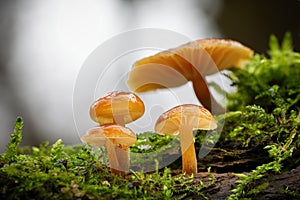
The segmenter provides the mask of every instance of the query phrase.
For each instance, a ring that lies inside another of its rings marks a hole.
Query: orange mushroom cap
[[[186,83],[192,81],[195,93],[202,105],[211,111],[213,110],[217,113],[224,113],[225,109],[217,103],[211,95],[204,77],[209,75],[231,67],[238,67],[242,65],[253,56],[253,51],[249,48],[236,41],[220,39],[202,39],[182,45],[176,48],[161,52],[157,54],[137,61],[130,72],[127,82],[128,87],[133,91],[138,92],[145,92],[163,88],[177,87]]]
[[[85,143],[89,144],[96,147],[100,147],[105,146],[107,140],[108,140],[113,144],[120,147],[128,147],[136,143],[136,136],[132,130],[126,127],[121,126],[119,125],[113,124],[111,125],[105,125],[98,127],[96,127],[89,129],[85,135],[81,137],[81,140]]]
[[[161,52],[155,55],[147,57],[137,61],[134,65],[129,75],[127,82],[128,85],[131,90],[137,92],[144,92],[166,87],[175,87],[183,84],[197,76],[200,74],[203,76],[212,74],[231,67],[238,67],[242,65],[253,56],[253,51],[249,48],[236,41],[221,39],[203,39],[201,40],[197,40],[166,51]]]
[[[242,66],[252,57],[254,53],[253,50],[236,41],[232,40],[220,39],[205,39],[201,40],[197,40],[196,43],[200,45],[211,57],[217,67],[219,71],[233,67],[238,67]],[[208,75],[213,73],[217,73],[214,71],[208,71]]]
[[[182,127],[187,125],[193,127],[191,128],[196,129],[209,130],[217,128],[217,124],[214,118],[210,112],[206,109],[204,107],[192,104],[186,104],[178,106],[177,106],[163,113],[158,119],[155,125],[155,130],[158,134],[165,135],[178,135]]]
[[[104,97],[100,98],[94,102],[90,108],[90,115],[93,120],[101,125],[107,124],[111,124],[116,123],[122,125],[132,122],[141,117],[144,113],[145,109],[144,104],[138,96],[133,93],[129,92],[112,92]]]

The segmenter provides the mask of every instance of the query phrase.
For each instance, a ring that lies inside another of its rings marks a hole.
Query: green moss
[[[17,150],[22,134],[22,119],[18,118],[16,124],[14,133],[11,137],[7,152],[1,155],[0,160],[0,198],[5,199],[170,199],[173,197],[180,199],[189,194],[204,196],[200,191],[206,185],[198,183],[198,186],[194,187],[193,178],[181,175],[173,176],[168,168],[162,171],[157,170],[153,173],[147,174],[135,172],[127,177],[121,177],[111,174],[108,167],[102,164],[98,157],[103,154],[102,149],[95,150],[91,147],[87,145],[65,147],[60,139],[52,145],[44,143],[37,147],[21,149]],[[183,185],[188,186],[179,190],[176,188]]]
[[[228,199],[248,199],[263,191],[268,185],[267,183],[260,185],[255,185],[257,180],[267,175],[267,173],[278,173],[289,166],[284,166],[284,162],[287,158],[292,157],[294,150],[299,149],[300,145],[300,132],[299,128],[300,124],[300,53],[293,52],[290,34],[286,34],[281,46],[274,36],[271,37],[270,44],[269,58],[257,54],[250,63],[243,68],[235,70],[229,77],[233,80],[233,85],[237,86],[237,92],[228,96],[229,100],[229,109],[238,111],[226,114],[226,119],[224,129],[223,139],[236,140],[242,142],[245,147],[264,144],[264,149],[268,150],[271,161],[255,168],[249,175],[236,175],[241,179],[237,181],[237,186],[232,192]],[[293,164],[295,165],[299,164],[299,159],[295,158]]]
[[[14,133],[11,134],[10,139],[11,140],[8,144],[7,146],[7,150],[2,156],[3,160],[7,162],[15,161],[14,160],[16,155],[18,151],[20,143],[22,139],[22,134],[23,122],[21,117],[17,117],[16,122],[15,121]]]
[[[282,192],[292,198],[300,198],[300,193],[296,191],[292,190],[290,190],[287,186]]]
[[[203,193],[204,189],[214,185],[214,178],[211,176],[211,182],[205,185],[202,181],[193,177],[187,177],[181,174],[175,176],[169,168],[158,170],[159,163],[164,159],[154,152],[164,152],[166,157],[174,151],[172,144],[176,143],[179,148],[179,137],[161,136],[152,132],[141,133],[135,145],[130,148],[133,158],[133,165],[138,167],[138,161],[142,159],[150,165],[158,167],[153,173],[144,173],[132,171],[130,175],[123,177],[112,175],[106,165],[107,161],[105,149],[94,149],[88,145],[70,146],[65,146],[61,140],[51,145],[46,142],[37,147],[19,147],[22,137],[23,122],[19,116],[16,121],[14,132],[7,147],[7,151],[0,156],[0,199],[182,199],[194,196],[205,199],[209,197]],[[218,123],[223,124],[222,128],[210,132],[198,131],[195,139],[197,148],[203,144],[226,153],[228,155],[232,153],[235,147],[225,145],[238,143],[242,149],[259,148],[258,151],[268,153],[269,159],[254,167],[249,174],[235,174],[239,178],[228,199],[251,199],[263,191],[268,187],[268,183],[258,183],[258,180],[270,173],[279,173],[300,164],[300,159],[293,157],[294,151],[299,149],[300,143],[299,131],[300,121],[300,54],[292,51],[292,41],[288,33],[281,45],[273,35],[270,40],[270,50],[267,55],[256,55],[244,68],[234,69],[228,77],[232,80],[237,89],[236,93],[228,95],[228,106],[230,112],[216,117]],[[298,197],[298,193],[286,189],[285,194]],[[146,159],[141,156],[150,152],[152,157]],[[181,169],[180,163],[174,167]],[[175,153],[178,153],[180,149],[175,149]],[[289,158],[293,162],[285,162]]]
[[[228,76],[233,82],[233,86],[237,86],[237,92],[233,94],[228,94],[228,108],[231,110],[243,110],[246,105],[259,105],[268,112],[272,112],[277,107],[283,107],[288,110],[300,110],[300,87],[299,83],[300,71],[300,54],[293,51],[292,48],[292,40],[290,34],[287,33],[281,45],[274,36],[271,37],[270,42],[270,51],[268,52],[268,56],[260,55],[255,55],[249,64],[239,69],[233,69],[232,74]]]

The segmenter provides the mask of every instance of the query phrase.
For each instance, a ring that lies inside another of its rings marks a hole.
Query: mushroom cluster
[[[213,114],[223,114],[225,110],[213,97],[210,92],[206,81],[205,76],[210,75],[231,67],[240,67],[252,57],[254,52],[249,48],[236,41],[220,39],[204,39],[191,42],[172,49],[160,52],[158,54],[141,59],[135,62],[127,80],[127,84],[132,91],[137,92],[145,92],[162,88],[177,87],[191,81],[193,85],[194,91],[199,101],[204,107],[188,104],[177,106],[163,113],[158,119],[155,127],[155,131],[160,134],[173,135],[180,134],[180,139],[182,155],[183,172],[188,174],[197,173],[197,165],[193,139],[193,129],[202,129],[206,130],[215,129],[217,125],[210,111],[214,111]]]
[[[111,172],[118,175],[127,174],[129,171],[129,164],[130,160],[129,156],[128,147],[132,145],[136,142],[136,136],[134,132],[124,125],[139,119],[144,113],[145,109],[144,104],[138,96],[130,92],[113,92],[95,101],[90,108],[90,115],[92,119],[100,125],[100,126],[89,129],[85,135],[80,139],[84,142],[93,146],[99,147],[106,146]]]
[[[224,113],[225,109],[217,103],[211,95],[204,76],[206,76],[231,67],[239,67],[245,62],[253,56],[253,51],[249,48],[235,41],[219,39],[204,39],[188,43],[173,49],[161,52],[153,56],[147,57],[137,61],[129,73],[127,84],[131,91],[136,92],[145,92],[162,88],[177,87],[191,80],[196,95],[198,99],[203,106],[192,104],[187,104],[179,105],[163,113],[157,120],[155,126],[155,130],[158,134],[165,135],[180,135],[180,143],[182,155],[182,171],[187,174],[197,174],[197,160],[195,151],[193,129],[211,130],[217,128],[217,123],[210,111],[214,110],[214,114]],[[129,170],[129,156],[128,147],[132,145],[136,142],[136,135],[128,128],[125,125],[139,118],[144,114],[145,108],[141,99],[133,93],[129,92],[113,92],[101,98],[94,102],[90,109],[90,117],[101,126],[92,128],[81,138],[83,142],[99,147],[106,145],[111,171],[116,174],[126,174]]]

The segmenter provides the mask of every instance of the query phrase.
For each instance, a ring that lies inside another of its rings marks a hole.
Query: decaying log
[[[286,199],[292,200],[300,199],[299,195],[300,193],[300,165],[294,169],[290,171],[275,175],[271,174],[263,178],[256,182],[257,185],[268,182],[269,186],[256,196],[250,197],[253,199],[265,199],[263,200]],[[198,183],[199,185],[200,180],[205,184],[211,183],[212,174],[215,178],[215,182],[209,187],[202,190],[203,193],[211,199],[214,200],[214,199],[219,200],[225,199],[229,196],[232,189],[236,187],[235,181],[239,179],[232,173],[215,173],[201,172],[195,176],[194,183],[195,187]],[[195,196],[187,196],[186,199],[204,199],[203,197]],[[284,191],[288,188],[289,191],[291,191],[298,194],[294,196],[293,195]]]

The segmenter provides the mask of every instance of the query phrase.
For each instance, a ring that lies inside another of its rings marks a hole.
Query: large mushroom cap
[[[176,48],[161,52],[155,55],[141,59],[135,63],[127,81],[128,86],[132,91],[139,92],[144,92],[167,87],[175,87],[183,84],[192,79],[200,74],[203,76],[212,74],[231,67],[238,67],[253,56],[253,51],[249,48],[236,41],[220,39],[202,39],[182,45]]]
[[[200,106],[192,104],[186,104],[178,106],[177,106],[163,113],[158,119],[155,126],[155,130],[158,134],[165,135],[177,135],[183,126],[190,126],[194,129],[198,129],[207,130],[215,129],[217,126],[217,124],[214,118],[210,112],[206,109]]]
[[[199,45],[209,54],[216,65],[219,71],[230,68],[231,67],[239,67],[243,65],[252,57],[253,57],[254,51],[249,48],[236,41],[232,40],[218,39],[205,39],[201,40],[197,40],[196,43]],[[214,71],[211,71],[206,74],[210,74],[215,73]]]
[[[176,87],[192,81],[194,90],[197,97],[204,107],[219,114],[224,113],[225,109],[217,103],[211,95],[204,76],[212,74],[231,67],[238,67],[253,56],[253,51],[240,43],[232,40],[214,39],[204,39],[187,43],[176,48],[161,52],[153,56],[144,58],[136,62],[129,74],[127,84],[130,90],[137,92],[145,92],[162,88]]]
[[[101,125],[106,124],[111,124],[115,123],[120,124],[126,124],[136,120],[141,117],[144,113],[145,109],[144,104],[138,96],[133,93],[129,92],[112,92],[104,97],[100,98],[94,102],[90,108],[90,115],[93,120]]]
[[[115,145],[121,147],[128,147],[136,143],[136,136],[132,130],[126,127],[121,126],[117,125],[103,125],[105,126],[96,127],[89,129],[87,132],[81,139],[83,142],[89,144],[93,146],[100,147],[105,146],[107,140],[108,140]]]

